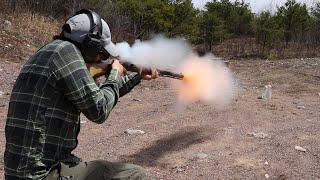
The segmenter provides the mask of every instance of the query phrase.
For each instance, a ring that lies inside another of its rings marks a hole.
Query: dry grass
[[[280,59],[303,58],[320,57],[320,44],[303,43],[299,43],[291,42],[286,45],[285,43],[279,43],[275,44],[271,47],[265,47],[265,51],[262,51],[262,45],[257,42],[255,38],[234,38],[220,43],[213,46],[212,50],[215,55],[227,58],[233,59],[237,59],[241,58],[246,59],[269,59],[271,60]]]
[[[54,19],[37,14],[33,14],[30,12],[23,10],[17,10],[13,12],[9,11],[6,7],[0,7],[0,22],[1,26],[0,37],[1,44],[0,45],[0,59],[12,61],[23,61],[41,46],[50,41],[55,34],[59,33],[62,22],[61,20]],[[5,21],[10,21],[12,25],[10,26],[5,26]]]

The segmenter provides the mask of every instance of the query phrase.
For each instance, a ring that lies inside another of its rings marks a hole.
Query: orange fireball
[[[184,81],[176,82],[176,86],[178,91],[178,96],[180,103],[187,104],[198,101],[203,101],[207,103],[212,103],[216,105],[225,105],[230,101],[234,94],[234,83],[232,75],[228,68],[221,62],[216,60],[213,60],[211,56],[203,57],[192,56],[187,60],[180,66],[180,70],[184,75]]]

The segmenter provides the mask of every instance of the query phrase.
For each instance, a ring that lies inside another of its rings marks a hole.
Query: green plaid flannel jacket
[[[5,130],[6,138],[6,146],[4,155],[5,169],[5,174],[8,179],[12,178],[43,179],[48,173],[51,167],[59,162],[67,162],[75,157],[70,153],[76,148],[78,143],[77,138],[80,128],[80,113],[82,113],[90,120],[96,123],[103,123],[106,119],[120,97],[127,93],[136,85],[140,82],[141,78],[138,73],[128,73],[125,77],[118,75],[118,70],[112,70],[106,81],[98,87],[88,70],[80,51],[77,47],[68,41],[55,40],[40,49],[37,53],[28,60],[22,69],[13,88],[10,100]]]

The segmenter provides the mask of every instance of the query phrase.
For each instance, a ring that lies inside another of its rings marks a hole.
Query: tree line
[[[254,39],[254,43],[259,45],[259,54],[263,55],[267,54],[279,44],[282,44],[284,48],[293,44],[297,44],[315,46],[319,46],[320,38],[320,2],[316,3],[310,10],[305,4],[296,2],[295,0],[289,0],[283,5],[277,8],[276,12],[264,11],[254,15],[248,4],[244,1],[216,0],[206,3],[204,10],[199,10],[194,8],[191,0],[58,0],[54,1],[50,0],[7,0],[9,7],[13,10],[21,9],[21,7],[26,8],[33,13],[40,13],[51,16],[55,18],[65,17],[82,8],[90,8],[100,13],[112,28],[114,37],[118,40],[124,40],[133,42],[136,39],[146,39],[155,34],[161,33],[171,37],[180,36],[207,51],[211,51],[213,46],[227,40],[239,38]]]

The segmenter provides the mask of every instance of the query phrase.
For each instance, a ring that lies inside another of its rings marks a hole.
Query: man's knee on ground
[[[128,164],[130,165],[133,172],[135,173],[132,173],[136,175],[135,176],[140,178],[141,179],[145,179],[146,177],[146,173],[145,169],[140,166],[132,164]]]
[[[117,177],[117,176],[122,177],[127,176],[132,178],[133,179],[146,179],[146,173],[145,169],[140,166],[132,164],[120,163],[115,163],[102,160],[98,160],[90,162],[92,166],[93,166],[98,169],[102,170],[103,169],[109,173]]]
[[[134,179],[145,179],[146,177],[146,173],[145,169],[140,166],[134,164],[120,163],[112,163],[112,166],[115,171],[122,175],[126,174],[130,176]]]

